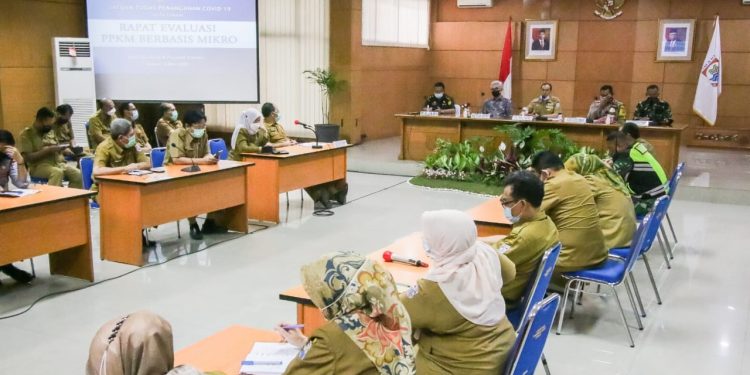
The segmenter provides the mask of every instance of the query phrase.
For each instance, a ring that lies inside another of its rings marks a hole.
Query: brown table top
[[[505,216],[503,212],[503,209],[499,201],[499,196],[486,201],[483,203],[467,211],[467,212],[477,223],[495,225],[511,227],[512,225]]]
[[[335,147],[330,143],[321,143],[319,144],[324,147],[320,149],[315,149],[311,147],[299,145],[300,144],[277,148],[279,150],[288,152],[288,154],[253,153],[242,153],[241,155],[245,157],[279,159],[282,159],[328,151],[336,149],[345,149],[351,147],[350,143],[345,146]],[[313,142],[305,142],[308,143],[315,143]]]
[[[239,325],[233,325],[190,346],[176,352],[174,360],[175,366],[184,364],[188,364],[204,372],[211,371],[221,371],[228,375],[239,374],[241,363],[251,351],[256,342],[280,342],[279,334],[269,330],[262,330]]]
[[[178,179],[192,177],[230,169],[241,168],[254,165],[249,162],[240,162],[228,160],[221,160],[215,165],[199,165],[201,170],[197,172],[185,172],[180,170],[191,165],[164,165],[165,172],[161,173],[155,173],[139,176],[125,174],[109,175],[96,177],[97,182],[112,182],[117,183],[140,184],[145,185],[171,181]]]
[[[70,188],[66,188],[47,185],[34,185],[28,188],[34,190],[39,190],[38,193],[23,197],[0,197],[0,212],[4,212],[36,206],[70,199],[83,198],[87,198],[95,194],[93,191]]]

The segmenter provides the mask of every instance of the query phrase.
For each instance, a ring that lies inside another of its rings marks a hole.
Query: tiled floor
[[[283,224],[237,238],[211,238],[200,244],[188,240],[183,224],[183,240],[177,241],[174,223],[162,225],[151,236],[160,242],[160,257],[193,252],[170,262],[143,269],[85,289],[44,300],[24,315],[0,321],[0,333],[4,344],[0,354],[0,374],[82,374],[90,340],[97,328],[108,319],[139,309],[150,309],[164,316],[172,323],[176,348],[182,348],[229,325],[238,323],[267,329],[280,320],[295,320],[295,307],[290,303],[278,300],[278,292],[299,283],[298,267],[324,253],[336,250],[353,250],[368,253],[418,229],[419,215],[425,210],[441,208],[467,209],[487,199],[480,196],[440,191],[430,191],[409,185],[406,177],[350,173],[350,204],[336,208],[333,217],[313,217],[309,197],[301,210],[299,193],[291,193],[290,210],[282,215]],[[642,265],[637,263],[635,271],[649,316],[644,321],[645,331],[633,330],[636,348],[629,347],[612,297],[585,296],[573,320],[566,319],[562,336],[551,335],[545,351],[554,375],[617,374],[750,374],[750,353],[748,323],[750,319],[750,274],[745,270],[750,258],[745,242],[747,207],[676,200],[670,210],[680,241],[671,270],[666,270],[658,250],[650,254],[665,304],[656,305]],[[0,315],[4,315],[45,293],[86,284],[61,277],[50,277],[45,257],[37,258],[38,279],[30,286],[16,286],[5,277],[0,288]],[[131,271],[135,268],[96,260],[96,277],[99,282]],[[92,214],[94,238],[99,238],[96,212]],[[214,242],[221,242],[204,251],[198,251]],[[287,209],[282,197],[282,210]]]

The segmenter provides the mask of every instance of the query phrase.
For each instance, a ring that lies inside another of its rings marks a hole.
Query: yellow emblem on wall
[[[597,8],[594,12],[594,14],[606,20],[610,20],[622,15],[622,7],[624,6],[625,0],[596,0],[596,6]]]

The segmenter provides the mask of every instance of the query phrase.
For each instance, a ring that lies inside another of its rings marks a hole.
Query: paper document
[[[0,196],[3,197],[24,197],[26,196],[35,194],[39,192],[39,190],[27,189],[15,189],[17,190],[1,191],[0,192]]]
[[[256,342],[251,352],[247,356],[243,362],[240,371],[240,375],[252,375],[281,374],[285,371],[289,364],[299,353],[300,349],[292,345],[285,343],[274,343]]]
[[[303,147],[311,147],[315,145],[316,143],[317,142],[307,142],[303,143],[299,143],[296,145]],[[318,144],[322,146],[325,146],[331,144],[329,143],[323,142],[319,142]]]

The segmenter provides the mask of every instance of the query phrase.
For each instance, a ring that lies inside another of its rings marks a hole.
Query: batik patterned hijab
[[[373,262],[358,254],[349,252],[338,252],[324,256],[319,260],[302,267],[301,273],[305,289],[312,301],[322,312],[326,319],[334,321],[345,333],[366,355],[375,365],[381,374],[388,375],[415,374],[415,359],[411,339],[411,324],[407,311],[400,301],[395,282],[390,273],[378,263]]]
[[[590,175],[598,176],[607,182],[615,189],[623,193],[627,196],[630,197],[630,192],[621,176],[603,162],[598,156],[589,154],[579,154],[572,155],[565,163],[565,168],[570,171],[575,172],[583,176]]]

